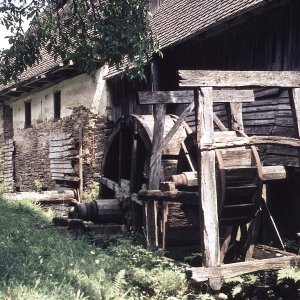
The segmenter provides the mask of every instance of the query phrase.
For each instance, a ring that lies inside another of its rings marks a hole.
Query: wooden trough
[[[140,104],[154,105],[154,116],[127,115],[117,122],[109,139],[104,157],[102,175],[100,179],[102,186],[102,198],[110,199],[115,197],[126,199],[130,213],[129,224],[136,230],[144,230],[148,248],[152,250],[159,248],[168,249],[173,246],[195,246],[202,254],[202,267],[190,269],[193,278],[198,281],[209,280],[210,286],[216,290],[220,288],[224,278],[266,269],[276,269],[286,264],[298,265],[299,256],[284,256],[276,261],[272,258],[258,261],[252,260],[254,248],[262,216],[262,210],[266,211],[281,244],[281,239],[268,208],[263,191],[264,183],[286,178],[285,166],[262,166],[256,145],[268,144],[283,145],[300,148],[299,132],[300,124],[300,72],[181,71],[179,71],[181,79],[180,86],[190,90],[167,92],[157,91],[139,93]],[[290,98],[297,130],[297,136],[293,138],[273,136],[247,136],[243,131],[242,102],[255,101],[252,88],[257,86],[290,88]],[[232,238],[237,235],[239,231],[241,236],[241,245],[235,257],[246,262],[223,264]],[[228,129],[213,112],[213,102],[225,102],[230,113],[230,123]],[[166,115],[166,104],[186,104],[186,108],[179,117]],[[195,107],[196,131],[194,134],[184,121]]]

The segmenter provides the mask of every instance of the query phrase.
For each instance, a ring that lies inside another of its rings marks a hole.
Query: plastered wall
[[[23,191],[35,190],[35,181],[41,181],[44,190],[54,189],[61,184],[68,186],[67,182],[56,182],[52,177],[49,154],[51,134],[67,134],[74,139],[74,145],[78,146],[80,132],[82,132],[83,162],[83,183],[86,188],[95,177],[95,174],[99,174],[101,168],[101,164],[106,138],[110,131],[111,123],[107,115],[106,109],[108,98],[107,100],[106,84],[103,78],[107,71],[106,66],[89,75],[84,74],[62,82],[58,84],[38,92],[30,94],[20,98],[13,102],[8,102],[4,107],[4,115],[1,119],[1,109],[0,112],[0,132],[0,136],[13,139],[15,152],[14,153],[14,185],[16,190]],[[61,118],[58,120],[54,120],[54,93],[58,91],[61,93]],[[31,126],[25,129],[25,102],[31,101]],[[76,188],[74,181],[70,186]],[[60,172],[64,173],[63,168]]]
[[[54,92],[61,91],[61,118],[63,118],[71,115],[74,107],[84,106],[96,114],[102,115],[105,114],[105,109],[107,105],[107,98],[106,85],[103,76],[106,75],[107,67],[103,67],[91,75],[85,74],[64,81],[58,84],[39,92],[28,95],[19,99],[10,105],[13,109],[13,126],[15,133],[19,130],[24,128],[25,122],[25,102],[31,101],[31,115],[32,123],[41,121],[52,120],[54,115]]]

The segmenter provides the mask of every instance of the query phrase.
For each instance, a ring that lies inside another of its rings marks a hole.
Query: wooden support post
[[[136,122],[134,126],[134,131],[132,134],[132,141],[131,158],[131,162],[130,181],[130,193],[138,192],[134,189],[136,189],[136,182],[137,182],[136,178],[137,156],[137,140],[136,136],[137,132],[136,127],[137,127]],[[138,213],[137,204],[133,201],[131,201],[131,211],[132,225],[135,231],[136,230],[138,229],[138,222],[137,217]]]
[[[215,164],[215,151],[208,151],[202,152],[201,149],[203,145],[212,144],[214,140],[213,109],[212,88],[209,87],[196,90],[195,95],[197,136],[198,158],[198,184],[200,197],[199,201],[202,237],[203,261],[205,267],[216,267],[220,265],[219,225],[218,218],[218,211],[216,185]],[[211,287],[216,289],[219,287],[213,286],[213,282]]]
[[[234,103],[229,103],[230,109],[231,118],[230,121],[230,126],[231,130],[244,130],[242,114],[242,103],[238,102],[232,102]]]
[[[79,201],[81,201],[83,196],[83,130],[84,129],[80,128],[79,133],[79,172],[79,179],[80,177],[79,186]]]
[[[262,212],[263,211],[259,210],[250,225],[248,230],[243,253],[245,256],[245,261],[248,261],[252,259],[254,249],[257,238],[259,231],[261,223],[262,217]]]
[[[161,157],[162,151],[158,152],[158,148],[163,139],[164,123],[165,123],[166,105],[164,104],[159,104],[154,106],[154,125],[152,147],[152,152],[151,159],[153,156],[158,157],[150,168],[149,177],[149,189],[152,190],[159,189],[160,177],[161,161]],[[154,250],[158,247],[157,224],[157,206],[156,202],[149,202],[145,204],[147,212],[146,214],[147,218],[146,223],[147,246],[149,250]]]
[[[223,263],[224,259],[230,244],[232,235],[232,226],[227,226],[225,227],[224,240],[221,247],[220,256],[220,262]]]
[[[294,124],[295,133],[295,137],[300,138],[300,88],[293,88],[293,89],[289,91],[290,104],[292,109],[293,118]],[[300,167],[300,150],[298,150],[299,165]]]
[[[121,183],[122,173],[123,172],[122,167],[123,161],[122,163],[123,149],[123,137],[122,126],[120,129],[119,137],[119,141],[118,158],[118,180],[119,184]]]

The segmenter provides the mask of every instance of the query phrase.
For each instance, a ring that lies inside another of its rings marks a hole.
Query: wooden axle
[[[263,181],[266,182],[277,180],[281,180],[286,179],[287,176],[285,167],[283,166],[264,166],[263,168],[262,166]],[[198,179],[197,172],[183,172],[180,174],[171,176],[170,181],[175,183],[175,186],[197,186],[198,184]]]

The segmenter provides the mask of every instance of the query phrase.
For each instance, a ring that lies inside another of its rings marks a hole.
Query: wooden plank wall
[[[64,133],[52,133],[50,141],[50,148],[49,153],[51,174],[53,179],[57,181],[66,181],[79,182],[79,160],[78,156],[79,152],[78,144],[75,140],[70,134]]]
[[[223,24],[209,34],[203,34],[191,40],[164,51],[163,59],[158,62],[161,90],[177,90],[179,78],[177,73],[178,69],[241,70],[300,70],[300,10],[300,0],[283,1],[284,5],[277,7],[265,6],[265,11],[261,11],[238,18],[232,22]],[[263,89],[256,91],[256,102],[243,105],[245,131],[249,134],[266,135],[264,134],[290,136],[294,135],[290,104],[288,98],[287,91],[276,89],[267,90]],[[109,80],[109,84],[113,116],[114,122],[123,115],[128,113],[141,114],[152,114],[151,107],[137,105],[137,90],[151,90],[151,79],[147,71],[148,83],[129,82],[119,77]],[[270,164],[284,163],[288,165],[296,163],[294,150],[273,147],[260,147],[262,157]],[[214,111],[221,120],[226,122],[226,112],[224,104],[214,104]],[[184,110],[184,105],[177,105],[176,109],[172,103],[167,108],[167,113],[174,113],[178,115]],[[192,114],[186,119],[190,126],[194,127]]]

